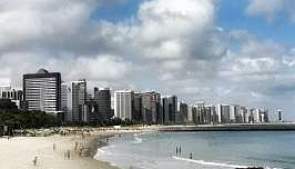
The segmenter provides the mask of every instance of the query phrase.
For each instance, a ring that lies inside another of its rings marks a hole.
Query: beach
[[[105,139],[110,136],[110,133],[104,132],[100,132],[93,135],[83,137],[79,135],[75,135],[65,136],[56,135],[45,137],[16,137],[8,139],[9,138],[0,138],[0,168],[3,169],[72,169],[118,169],[115,167],[110,165],[109,163],[93,159],[94,154],[95,155],[97,147],[103,145],[96,145],[99,144],[103,144],[105,143],[96,139]],[[84,147],[84,151],[79,151],[80,146]]]

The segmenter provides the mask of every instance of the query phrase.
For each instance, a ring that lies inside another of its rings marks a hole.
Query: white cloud
[[[272,21],[277,13],[281,11],[283,7],[284,3],[283,0],[250,0],[249,6],[247,7],[246,12],[248,14],[252,16],[261,16],[266,17],[268,21]]]
[[[109,55],[101,55],[103,56],[98,56],[94,58],[90,58],[82,57],[78,58],[73,67],[80,67],[83,69],[79,69],[71,70],[64,73],[71,75],[68,79],[72,79],[76,77],[81,77],[79,78],[87,77],[90,79],[99,81],[100,80],[107,80],[112,81],[124,79],[131,70],[132,66],[132,64],[128,62],[122,60],[121,58]]]
[[[295,22],[295,15],[294,8],[295,2],[292,0],[249,0],[249,4],[246,9],[246,14],[250,15],[251,16],[258,16],[263,17],[267,19],[267,21],[271,22],[276,19],[280,13],[284,13],[285,12],[289,17],[290,21]]]

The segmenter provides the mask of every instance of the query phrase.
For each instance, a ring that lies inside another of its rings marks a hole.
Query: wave
[[[174,159],[179,160],[190,162],[195,163],[202,165],[212,166],[219,167],[235,168],[246,168],[249,166],[237,165],[236,165],[224,163],[210,162],[202,160],[198,160],[192,159],[184,158],[173,156]]]
[[[139,144],[143,142],[143,139],[138,137],[138,135],[134,134],[134,139],[133,143],[135,144]]]
[[[97,151],[95,155],[96,157],[100,156],[105,153],[105,151],[101,149],[97,149]]]
[[[224,163],[210,162],[202,160],[197,160],[193,159],[183,158],[175,156],[173,156],[174,159],[179,160],[190,162],[202,165],[212,166],[219,167],[235,168],[247,168],[250,166],[237,165]],[[281,168],[275,168],[265,167],[265,169],[283,169]]]

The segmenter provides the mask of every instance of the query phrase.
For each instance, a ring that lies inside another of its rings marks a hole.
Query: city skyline
[[[243,104],[229,103],[213,103],[202,100],[196,100],[191,103],[185,102],[183,98],[179,98],[175,95],[163,95],[154,90],[142,90],[142,91],[131,89],[120,89],[114,90],[108,87],[100,88],[96,87],[89,88],[87,79],[83,79],[67,82],[62,80],[62,76],[60,72],[51,72],[42,68],[35,73],[23,74],[23,86],[21,90],[13,88],[10,86],[0,86],[0,95],[2,99],[10,99],[16,104],[19,109],[28,110],[39,110],[51,113],[63,113],[63,121],[78,122],[80,121],[89,122],[117,117],[123,120],[127,119],[140,121],[145,123],[164,124],[171,124],[194,123],[199,124],[222,123],[250,123],[289,121],[285,116],[282,109],[278,109],[270,110],[265,107],[250,107]],[[259,112],[265,112],[264,116],[260,117]],[[49,106],[48,108],[43,106],[44,104]],[[267,120],[262,120],[265,116]],[[238,113],[242,116],[237,116]],[[225,111],[227,114],[223,114]]]
[[[245,105],[252,107],[266,107],[271,110],[279,108],[284,110],[284,115],[289,119],[295,120],[293,104],[295,100],[294,55],[294,38],[290,35],[294,34],[294,13],[290,6],[294,6],[294,2],[289,0],[276,1],[258,0],[225,1],[199,0],[153,0],[149,1],[139,0],[130,1],[126,0],[102,1],[91,0],[62,2],[46,0],[42,2],[30,1],[26,3],[11,0],[0,5],[4,9],[1,13],[0,20],[4,23],[0,29],[1,38],[0,47],[0,62],[3,66],[0,76],[0,84],[5,84],[10,78],[12,86],[21,88],[21,77],[23,73],[35,72],[41,67],[63,73],[64,81],[72,81],[82,78],[88,79],[88,84],[91,89],[95,86],[117,89],[131,88],[139,91],[152,89],[164,95],[174,94],[188,102],[203,100],[210,103],[233,103]]]

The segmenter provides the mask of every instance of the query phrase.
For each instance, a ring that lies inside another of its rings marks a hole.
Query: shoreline
[[[228,125],[222,125],[182,126],[161,126],[135,127],[128,127],[119,129],[109,128],[64,128],[65,133],[61,133],[43,137],[42,136],[36,137],[12,137],[9,139],[4,137],[0,137],[0,168],[11,169],[31,169],[35,168],[50,169],[119,169],[119,167],[113,165],[107,161],[103,161],[96,157],[98,149],[108,145],[108,140],[117,135],[121,135],[131,133],[160,132],[179,132],[208,131],[295,131],[295,124],[230,124]],[[37,157],[36,165],[34,165],[34,159]]]
[[[0,138],[0,168],[11,169],[29,169],[33,168],[52,169],[120,169],[117,167],[113,166],[108,162],[103,161],[94,159],[98,148],[108,145],[103,140],[114,136],[118,132],[95,132],[87,136],[74,135],[66,136],[55,135],[46,137],[13,137],[9,139],[7,138]]]

